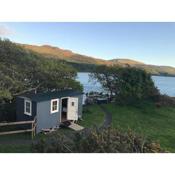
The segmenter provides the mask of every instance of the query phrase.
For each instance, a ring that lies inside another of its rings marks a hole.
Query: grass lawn
[[[16,134],[10,135],[0,136],[0,153],[30,153],[31,151],[31,144],[32,142],[31,137],[31,133],[23,133],[21,134]],[[84,106],[83,119],[84,120],[77,122],[81,125],[85,127],[91,127],[95,125],[99,126],[103,123],[104,119],[104,113],[103,113],[98,105],[94,105],[85,107]],[[70,136],[75,131],[66,128],[62,128],[57,131],[58,132],[59,132],[66,135],[66,136]],[[49,136],[50,135],[39,134],[34,138],[36,139]],[[9,129],[8,127],[7,130]]]
[[[29,144],[0,144],[0,153],[30,153],[31,151],[31,145]]]
[[[160,143],[162,147],[171,152],[175,152],[175,108],[171,107],[166,107],[156,108],[154,104],[148,103],[143,103],[136,106],[120,106],[113,104],[108,104],[103,106],[110,111],[112,115],[112,128],[118,128],[122,130],[126,130],[131,129],[140,134],[144,136]],[[15,153],[19,152],[20,153],[26,153],[31,152],[31,143],[27,141],[31,141],[31,134],[15,134],[17,135],[0,136],[0,153],[10,152]],[[85,127],[93,127],[94,125],[101,126],[104,120],[104,115],[105,115],[101,109],[98,105],[92,105],[84,107],[83,120],[78,122],[81,125]],[[60,129],[56,132],[60,132],[66,135],[71,135],[74,131],[64,128],[66,129]],[[44,134],[38,134],[35,139],[43,137],[47,137]],[[8,144],[9,139],[12,144]],[[21,144],[20,142],[21,139]]]
[[[94,125],[98,126],[101,126],[103,124],[104,120],[104,115],[105,115],[99,106],[95,104],[96,105],[85,106],[83,109],[83,117],[82,121],[79,121],[78,124],[80,124],[82,126],[87,127],[85,128],[96,126]]]
[[[8,135],[0,136],[0,153],[30,153],[31,151],[31,134],[27,133],[20,133],[22,134],[18,134]]]
[[[134,107],[130,106],[118,106],[114,104],[108,104],[104,106],[112,113],[112,127],[127,130],[128,128],[132,129],[136,132],[145,136],[146,137],[159,142],[163,148],[164,148],[171,152],[175,152],[175,108],[171,107],[164,107],[158,108],[154,106],[156,105],[149,103],[144,103]]]

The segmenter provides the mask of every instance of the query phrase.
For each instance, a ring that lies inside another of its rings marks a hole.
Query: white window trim
[[[59,111],[59,99],[52,99],[51,102],[51,106],[50,110],[51,114],[55,113]],[[57,101],[57,110],[53,110],[55,111],[52,110],[54,100],[55,101]]]
[[[25,98],[24,103],[24,114],[31,116],[32,116],[32,102],[30,100],[26,100]],[[26,111],[26,102],[29,103],[30,103],[30,113]]]

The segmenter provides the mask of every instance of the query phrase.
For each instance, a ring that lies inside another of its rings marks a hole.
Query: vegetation
[[[175,152],[175,147],[174,149],[175,141],[174,143],[175,137],[174,131],[175,119],[174,115],[175,111],[174,107],[158,107],[153,103],[147,102],[143,102],[136,105],[128,106],[130,105],[124,106],[114,104],[116,103],[102,105],[102,106],[112,113],[112,124],[111,128],[115,130],[122,135],[126,135],[131,132],[132,136],[136,136],[139,140],[144,141],[147,143],[152,143],[153,150],[157,149],[162,151],[166,150],[170,152]],[[1,143],[7,143],[5,144],[0,144],[0,152],[30,152],[35,150],[31,150],[31,144],[27,143],[26,140],[30,139],[30,134],[28,138],[19,135],[13,136],[15,135],[0,137]],[[97,123],[100,127],[104,119],[104,114],[98,106],[94,105],[90,105],[84,112],[83,117],[84,115],[83,121],[79,121],[81,125],[89,128],[93,128]],[[40,141],[37,142],[39,147],[41,143],[44,144],[42,148],[45,146],[46,152],[52,152],[47,150],[47,146],[51,144],[52,138],[56,139],[58,136],[60,140],[63,137],[67,139],[66,143],[68,143],[72,146],[73,143],[70,139],[74,138],[75,134],[72,130],[66,129],[60,129],[55,134],[51,135],[45,136],[39,134],[35,139]],[[13,144],[14,146],[13,148],[10,144],[6,144],[10,141],[14,140]],[[84,144],[86,140],[82,140],[82,144],[87,146],[90,149],[88,145]],[[95,136],[93,133],[90,138]],[[36,148],[35,153],[36,151],[41,148]],[[38,152],[44,152],[43,149]],[[21,143],[17,142],[22,139]],[[48,142],[46,146],[44,142]],[[154,142],[149,141],[154,139]],[[130,145],[124,145],[127,146],[123,150]],[[57,142],[55,143],[59,143],[58,139]],[[79,140],[77,143],[81,142]],[[160,147],[158,143],[162,146]],[[84,150],[83,152],[88,152]]]
[[[147,99],[151,99],[156,96],[160,94],[154,85],[152,78],[151,80],[151,75],[140,69],[139,69],[128,67],[127,68],[115,67],[99,66],[94,73],[91,73],[91,78],[99,82],[106,91],[110,92],[110,96],[115,98],[116,102],[118,102],[121,104],[133,104],[135,101],[136,103],[140,100]]]
[[[157,105],[151,102],[146,101],[142,101],[141,103],[133,105],[117,105],[114,103],[108,104],[104,104],[103,107],[107,109],[112,115],[112,128],[115,128],[125,132],[129,130],[131,130],[136,133],[138,133],[142,136],[144,136],[149,139],[156,141],[158,143],[160,143],[161,147],[170,152],[175,152],[175,131],[174,127],[175,125],[175,108],[170,106],[161,106],[157,107]],[[94,105],[92,105],[88,107],[91,112],[91,115],[84,115],[86,116],[86,120],[82,121],[85,123],[81,123],[82,126],[93,127],[95,122],[91,124],[85,121],[91,120],[92,116],[97,116],[96,113],[96,109]],[[100,113],[101,117],[99,116],[97,117],[101,118],[101,122],[102,120],[102,116]],[[95,117],[94,120],[96,120]]]
[[[135,137],[140,140],[139,144],[143,141],[146,145],[150,143],[152,146],[151,148],[152,152],[164,152],[164,150],[171,152],[175,152],[174,144],[175,136],[174,132],[175,118],[174,116],[175,110],[173,107],[158,107],[153,103],[145,101],[141,103],[136,105],[128,106],[130,105],[124,106],[114,104],[116,103],[109,104],[105,104],[102,106],[112,113],[112,131],[114,129],[122,138],[128,134],[131,133],[132,138]],[[100,152],[100,148],[105,149],[105,141],[102,145],[102,138],[106,136],[98,135],[97,137],[96,133],[101,134],[101,133],[94,130],[88,138],[84,139],[83,140],[84,136],[80,136],[80,138],[74,142],[77,144],[76,147],[81,146],[81,148],[79,147],[78,152]],[[103,121],[104,114],[100,113],[101,109],[94,105],[88,106],[89,113],[85,110],[84,121],[80,124],[87,127],[92,128],[97,121],[97,125]],[[124,144],[124,139],[116,151],[127,152],[131,152],[131,144]],[[150,152],[150,149],[145,149],[144,152]],[[72,149],[72,142],[66,144],[71,145]],[[121,147],[124,150],[117,150]],[[95,116],[94,119],[92,120],[92,116]],[[96,147],[92,144],[97,144]],[[99,139],[93,139],[94,137]],[[154,142],[150,141],[154,139]],[[100,121],[97,120],[99,117]],[[109,150],[104,150],[107,152]],[[93,124],[93,120],[95,121]]]
[[[155,100],[156,102],[156,106],[159,107],[167,106],[168,107],[175,107],[175,98],[174,97],[170,97],[166,95],[158,95]]]
[[[80,63],[68,62],[66,62],[67,64],[72,66],[73,67],[79,72],[94,72],[97,66],[98,65],[93,64],[89,64],[83,63],[84,64]]]
[[[81,134],[83,133],[78,133],[74,141],[76,145],[76,151],[82,153],[132,153],[155,153],[164,152],[164,151],[160,146],[159,144],[151,141],[141,136],[134,133],[133,131],[129,130],[125,132],[121,131],[117,129],[111,129],[110,128],[101,130],[95,129],[91,130],[90,134],[86,135]]]
[[[69,50],[60,49],[60,48],[47,45],[40,46],[32,45],[28,45],[22,44],[21,46],[26,49],[31,51],[31,50],[37,53],[41,54],[46,57],[54,58],[58,60],[63,60],[73,65],[78,71],[83,72],[93,72],[96,66],[103,65],[113,66],[122,67],[127,67],[129,66],[137,68],[144,70],[148,73],[152,74],[153,75],[174,76],[175,76],[175,68],[166,66],[161,66],[147,65],[141,62],[136,61],[129,59],[115,59],[109,60],[107,61],[103,59],[99,59],[92,57],[79,54],[73,52]]]
[[[150,75],[146,73],[140,63],[135,63],[131,66],[126,66],[120,65],[113,60],[113,66],[104,66],[100,60],[94,60],[87,56],[83,63],[88,64],[87,69],[93,67],[93,71],[91,77],[101,83],[104,89],[110,92],[112,98],[113,95],[116,103],[104,105],[112,114],[112,128],[107,130],[91,129],[81,133],[69,132],[69,130],[59,131],[46,137],[42,137],[36,138],[37,143],[31,147],[31,143],[22,138],[18,144],[18,140],[15,136],[14,144],[9,144],[10,137],[1,137],[0,152],[86,152],[164,152],[164,149],[175,153],[174,143],[175,137],[174,133],[175,117],[174,118],[175,109],[171,107],[175,105],[175,100],[166,96],[161,96],[155,87]],[[53,48],[49,48],[48,53],[43,56],[42,50],[40,54],[34,52],[30,49],[13,43],[7,40],[0,40],[0,120],[12,120],[15,115],[14,97],[25,92],[38,91],[45,91],[67,89],[71,88],[75,89],[82,90],[80,83],[75,80],[77,73],[73,66],[80,71],[82,67],[82,55],[75,54],[67,50],[62,56],[66,56],[67,62],[55,59],[58,55],[51,56],[49,51],[53,51]],[[96,123],[98,128],[103,122],[104,118],[104,114],[98,105],[87,106],[84,110],[83,120],[78,123],[84,126],[92,128]],[[60,58],[62,53],[60,48]],[[156,100],[156,105],[152,102]],[[156,139],[156,143],[151,141]],[[142,70],[136,67],[142,67]],[[148,136],[145,138],[141,135]],[[164,148],[163,150],[158,143]],[[86,59],[90,60],[86,63]],[[140,133],[139,135],[134,133]]]
[[[107,64],[108,62],[104,60],[95,58],[88,56],[83,55],[75,53],[69,50],[65,50],[57,47],[55,47],[48,45],[44,45],[40,46],[30,45],[22,44],[21,46],[26,49],[31,50],[35,52],[43,55],[44,56],[54,58],[60,60],[64,60],[73,63],[90,64],[96,65],[101,64]]]
[[[95,126],[101,126],[103,124],[104,120],[104,114],[103,112],[98,105],[92,105],[94,106],[88,105],[90,106],[85,106],[83,109],[83,119],[78,122],[81,125],[87,128]]]
[[[0,153],[30,153],[31,151],[31,142],[32,142],[31,138],[31,134],[29,133],[20,133],[22,134],[18,134],[8,135],[0,136]]]
[[[18,144],[12,143],[14,144],[0,144],[0,153],[31,153],[31,145],[29,144]]]
[[[118,128],[125,131],[129,129],[133,130],[135,132],[145,136],[150,139],[157,141],[163,148],[171,152],[175,152],[175,131],[174,127],[175,125],[175,108],[173,107],[158,107],[153,103],[147,102],[143,102],[134,106],[123,106],[114,104],[108,104],[104,106],[106,109],[112,113],[112,128]]]
[[[164,151],[160,146],[159,144],[150,141],[142,137],[137,135],[131,131],[126,132],[122,132],[118,130],[114,129],[107,129],[99,130],[96,128],[94,129],[88,131],[90,132],[82,132],[76,133],[72,139],[67,138],[63,135],[57,132],[46,139],[42,139],[38,141],[35,145],[34,143],[32,148],[33,152],[46,153],[146,153],[144,152],[151,153],[164,152]]]
[[[42,91],[57,90],[73,88],[74,89],[82,90],[80,83],[75,80],[77,73],[75,69],[68,65],[63,62],[53,59],[46,58],[40,55],[30,51],[26,50],[20,46],[11,42],[8,40],[0,40],[0,109],[1,113],[0,114],[0,120],[2,120],[2,116],[11,116],[10,112],[12,112],[13,107],[10,108],[11,111],[8,111],[9,108],[5,107],[9,105],[13,102],[15,96],[26,92],[37,91]]]
[[[112,113],[112,126],[110,127],[118,129],[121,131],[126,131],[130,130],[130,129],[136,133],[140,133],[140,135],[144,136],[149,139],[154,140],[162,146],[162,148],[171,152],[175,152],[175,146],[174,148],[175,142],[175,134],[174,130],[175,122],[175,108],[170,106],[158,106],[157,108],[157,105],[151,102],[146,101],[142,101],[141,103],[133,105],[117,105],[114,103],[109,104],[105,104],[102,106]],[[91,116],[87,116],[85,121],[90,119],[92,114],[93,117],[95,113],[96,115],[96,109],[93,105],[88,107],[91,112]],[[88,127],[93,127],[93,124],[89,124]],[[83,123],[82,126],[84,126]]]

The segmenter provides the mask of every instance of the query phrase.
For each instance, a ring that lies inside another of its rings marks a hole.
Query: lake
[[[152,76],[152,78],[156,86],[160,91],[163,95],[164,94],[175,97],[175,77],[170,77],[156,76]],[[78,76],[77,80],[81,82],[82,85],[83,83],[84,88],[84,92],[86,93],[92,91],[102,91],[102,89],[99,83],[96,83],[89,80],[89,73],[83,73],[79,72],[78,75]]]

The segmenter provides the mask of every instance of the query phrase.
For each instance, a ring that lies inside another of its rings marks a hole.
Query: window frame
[[[51,105],[50,112],[51,114],[56,113],[59,111],[59,99],[53,99],[52,98],[51,103],[50,107]],[[53,110],[53,104],[56,100],[57,102],[57,109],[55,110]]]
[[[29,115],[27,116],[32,116],[32,101],[30,100],[25,99],[24,102],[24,114]],[[27,112],[26,109],[26,105],[27,107],[26,103],[29,103],[30,105],[30,112]]]

